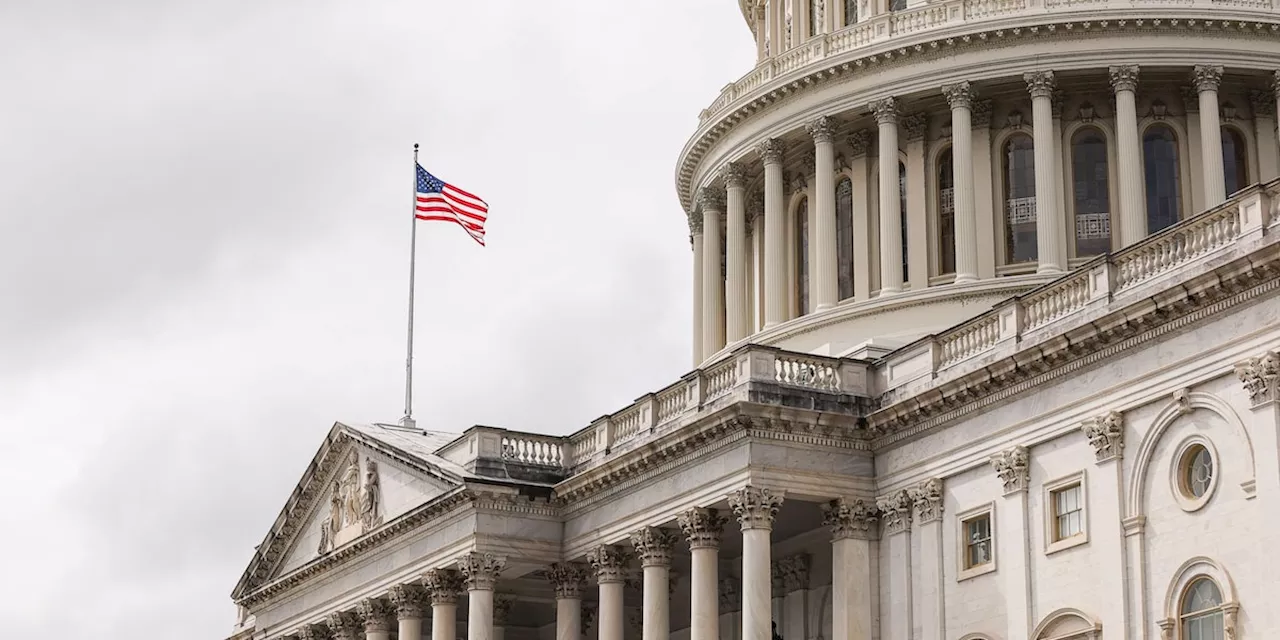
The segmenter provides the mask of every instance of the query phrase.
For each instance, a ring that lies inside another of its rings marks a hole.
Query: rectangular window
[[[1045,484],[1044,491],[1044,501],[1046,553],[1052,553],[1083,544],[1088,543],[1087,498],[1087,483],[1083,472],[1079,472]]]
[[[994,505],[986,504],[958,515],[957,548],[959,563],[957,580],[964,580],[995,571],[996,565],[994,531]]]
[[[1081,486],[1077,484],[1072,486],[1053,492],[1053,499],[1056,523],[1055,530],[1055,542],[1063,540],[1083,533],[1083,506],[1081,500]]]

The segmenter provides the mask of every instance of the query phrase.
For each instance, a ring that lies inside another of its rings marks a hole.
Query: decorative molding
[[[728,162],[720,171],[720,176],[724,183],[727,189],[736,188],[744,188],[746,180],[746,168],[742,163],[736,162]]]
[[[909,492],[904,489],[888,495],[877,498],[877,507],[880,513],[880,517],[884,525],[884,535],[888,536],[908,531],[910,527],[912,518],[912,500]]]
[[[392,621],[396,616],[396,609],[388,599],[378,598],[370,598],[361,601],[357,606],[357,613],[363,623],[366,634],[389,631],[393,626]]]
[[[823,115],[808,123],[805,127],[806,131],[813,137],[815,144],[820,144],[825,143],[829,144],[834,142],[835,131],[838,127],[838,123],[833,117]]]
[[[1183,103],[1185,113],[1189,114],[1194,113],[1199,113],[1199,102],[1197,90],[1193,87],[1189,86],[1180,86],[1179,90]],[[1153,110],[1156,103],[1163,106],[1163,102],[1155,101],[1153,104]],[[1164,115],[1162,113],[1159,119],[1163,119]]]
[[[1052,92],[1051,99],[1051,118],[1061,120],[1065,103],[1065,92],[1056,89]]]
[[[587,554],[588,560],[596,572],[596,576],[598,584],[615,583],[624,583],[627,577],[630,554],[620,547],[613,545],[600,545]]]
[[[923,141],[927,132],[928,120],[926,114],[922,113],[915,113],[902,118],[901,123],[904,133],[904,137],[907,142]]]
[[[455,604],[463,588],[464,578],[459,571],[452,569],[432,569],[426,573],[423,580],[427,590],[431,604]]]
[[[1191,388],[1183,388],[1175,391],[1173,395],[1173,401],[1177,409],[1177,416],[1185,416],[1191,414],[1194,410],[1191,404]]]
[[[656,566],[663,567],[670,567],[673,547],[678,537],[672,531],[662,528],[650,526],[631,533],[630,540],[642,567]]]
[[[746,486],[729,495],[728,501],[743,530],[756,529],[771,530],[775,519],[784,499],[784,493],[766,488]]]
[[[506,557],[491,553],[471,552],[457,560],[457,566],[464,579],[467,590],[494,590],[498,577],[506,565]]]
[[[1003,484],[1005,496],[1020,492],[1028,491],[1030,480],[1029,457],[1029,450],[1024,446],[1016,446],[1010,449],[992,456],[990,462]]]
[[[690,549],[708,548],[719,549],[724,525],[728,519],[713,508],[693,508],[681,513],[677,517],[677,523],[687,539]]]
[[[325,622],[335,640],[364,640],[364,624],[355,612],[341,611],[334,611],[327,616]]]
[[[1220,86],[1224,70],[1223,65],[1196,65],[1193,69],[1191,76],[1192,80],[1192,84],[1197,92],[1201,93],[1209,91],[1217,91]]]
[[[598,611],[598,604],[595,602],[584,602],[581,611],[581,634],[585,637],[596,619]]]
[[[816,173],[816,153],[812,150],[807,150],[801,155],[800,160],[801,169],[800,177],[805,178]]]
[[[807,589],[809,585],[810,558],[808,554],[802,553],[782,558],[774,562],[771,571],[781,581],[782,593],[790,593],[795,591]]]
[[[871,131],[864,129],[860,129],[855,131],[846,137],[846,143],[850,150],[854,158],[861,157],[867,155],[871,145],[872,138]]]
[[[851,538],[868,540],[874,539],[877,529],[876,524],[878,517],[876,508],[860,499],[851,500],[842,498],[822,504],[823,525],[830,528],[834,540]]]
[[[586,566],[576,563],[554,563],[546,570],[546,577],[555,589],[555,598],[560,599],[581,599],[583,588],[588,578],[588,570]]]
[[[973,128],[979,128],[986,129],[990,127],[992,118],[993,104],[992,100],[988,99],[984,100],[974,100],[971,107]]]
[[[781,163],[785,149],[785,144],[780,138],[769,138],[756,145],[756,150],[761,159],[764,164]]]
[[[1091,418],[1083,422],[1081,426],[1083,433],[1095,450],[1096,462],[1100,463],[1108,460],[1119,459],[1123,456],[1124,439],[1123,416],[1120,412],[1112,411],[1102,416]]]
[[[1123,91],[1136,92],[1139,78],[1139,73],[1140,69],[1139,65],[1115,65],[1108,68],[1111,86],[1114,92],[1119,92]]]
[[[299,640],[332,640],[333,635],[330,629],[324,624],[306,624],[301,627],[298,632],[298,636]]]
[[[1250,358],[1235,365],[1235,372],[1249,397],[1253,407],[1257,408],[1272,403],[1280,401],[1280,352],[1274,351],[1269,351],[1260,356]]]
[[[725,194],[723,190],[709,187],[705,187],[699,190],[698,201],[699,209],[704,212],[713,211],[719,213],[723,213],[725,209]]]
[[[940,478],[930,478],[919,485],[909,490],[909,495],[914,507],[914,518],[917,525],[923,525],[941,520],[944,509],[943,484]]]
[[[1052,99],[1056,86],[1056,81],[1053,71],[1047,70],[1042,71],[1030,72],[1024,74],[1023,78],[1027,86],[1028,91],[1033,100],[1039,98],[1047,98]]]
[[[873,112],[876,121],[878,125],[886,125],[897,124],[900,114],[898,101],[892,97],[888,97],[879,100],[873,101],[868,104],[868,109]]]
[[[977,96],[977,94],[968,81],[963,81],[959,83],[944,85],[941,90],[952,110],[964,108],[967,109],[972,109],[973,103]]]

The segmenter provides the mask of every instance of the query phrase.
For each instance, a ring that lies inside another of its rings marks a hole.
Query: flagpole
[[[414,307],[416,252],[417,174],[419,145],[414,143],[414,170],[413,191],[411,203],[411,234],[409,282],[406,371],[405,396],[405,411],[400,425],[411,428],[417,426],[412,416],[412,371],[413,349]]]

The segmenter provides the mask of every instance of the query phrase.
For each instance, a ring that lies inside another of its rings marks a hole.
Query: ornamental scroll
[[[358,453],[352,452],[348,462],[335,480],[330,492],[328,513],[321,525],[321,537],[317,553],[323,554],[381,525],[381,493],[377,463],[371,459],[367,460],[363,483],[361,482]]]

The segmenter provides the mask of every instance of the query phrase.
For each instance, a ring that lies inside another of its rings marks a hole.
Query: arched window
[[[1072,138],[1072,172],[1076,255],[1081,257],[1099,255],[1111,249],[1111,222],[1109,194],[1109,173],[1106,141],[1101,132],[1093,128],[1085,128],[1077,132]]]
[[[1036,202],[1034,146],[1030,135],[1019,133],[1009,138],[1004,145],[1003,160],[1006,217],[1005,232],[1006,259],[1010,263],[1034,261],[1037,257]]]
[[[1221,130],[1221,137],[1225,186],[1225,193],[1230,195],[1249,185],[1247,159],[1247,147],[1244,139],[1240,132],[1233,127],[1224,126]]]
[[[1222,640],[1225,636],[1225,628],[1221,594],[1216,584],[1209,578],[1201,577],[1192,582],[1183,594],[1180,610],[1181,640]]]
[[[844,17],[843,22],[844,26],[849,26],[855,24],[858,20],[858,0],[844,0]]]
[[[938,270],[940,274],[955,273],[955,213],[953,159],[952,148],[947,148],[940,156],[937,164],[938,204]]]
[[[795,211],[796,221],[797,255],[796,253],[797,265],[796,273],[798,280],[797,287],[799,306],[798,316],[806,315],[809,311],[809,297],[810,285],[808,255],[809,251],[808,214],[808,199],[803,198]]]
[[[1147,129],[1143,139],[1143,152],[1148,234],[1153,234],[1176,223],[1180,216],[1180,182],[1178,150],[1178,143],[1175,133],[1168,125],[1158,124]]]
[[[809,33],[810,37],[821,34],[824,15],[824,10],[825,0],[812,0],[810,7],[810,29]]]
[[[899,188],[902,246],[902,275],[904,282],[908,280],[909,269],[908,252],[908,222],[906,196],[906,189],[907,175],[905,165],[899,161]]]
[[[838,279],[839,299],[844,300],[854,296],[853,262],[853,231],[852,208],[853,191],[851,180],[844,177],[837,186],[835,200],[836,204]]]

